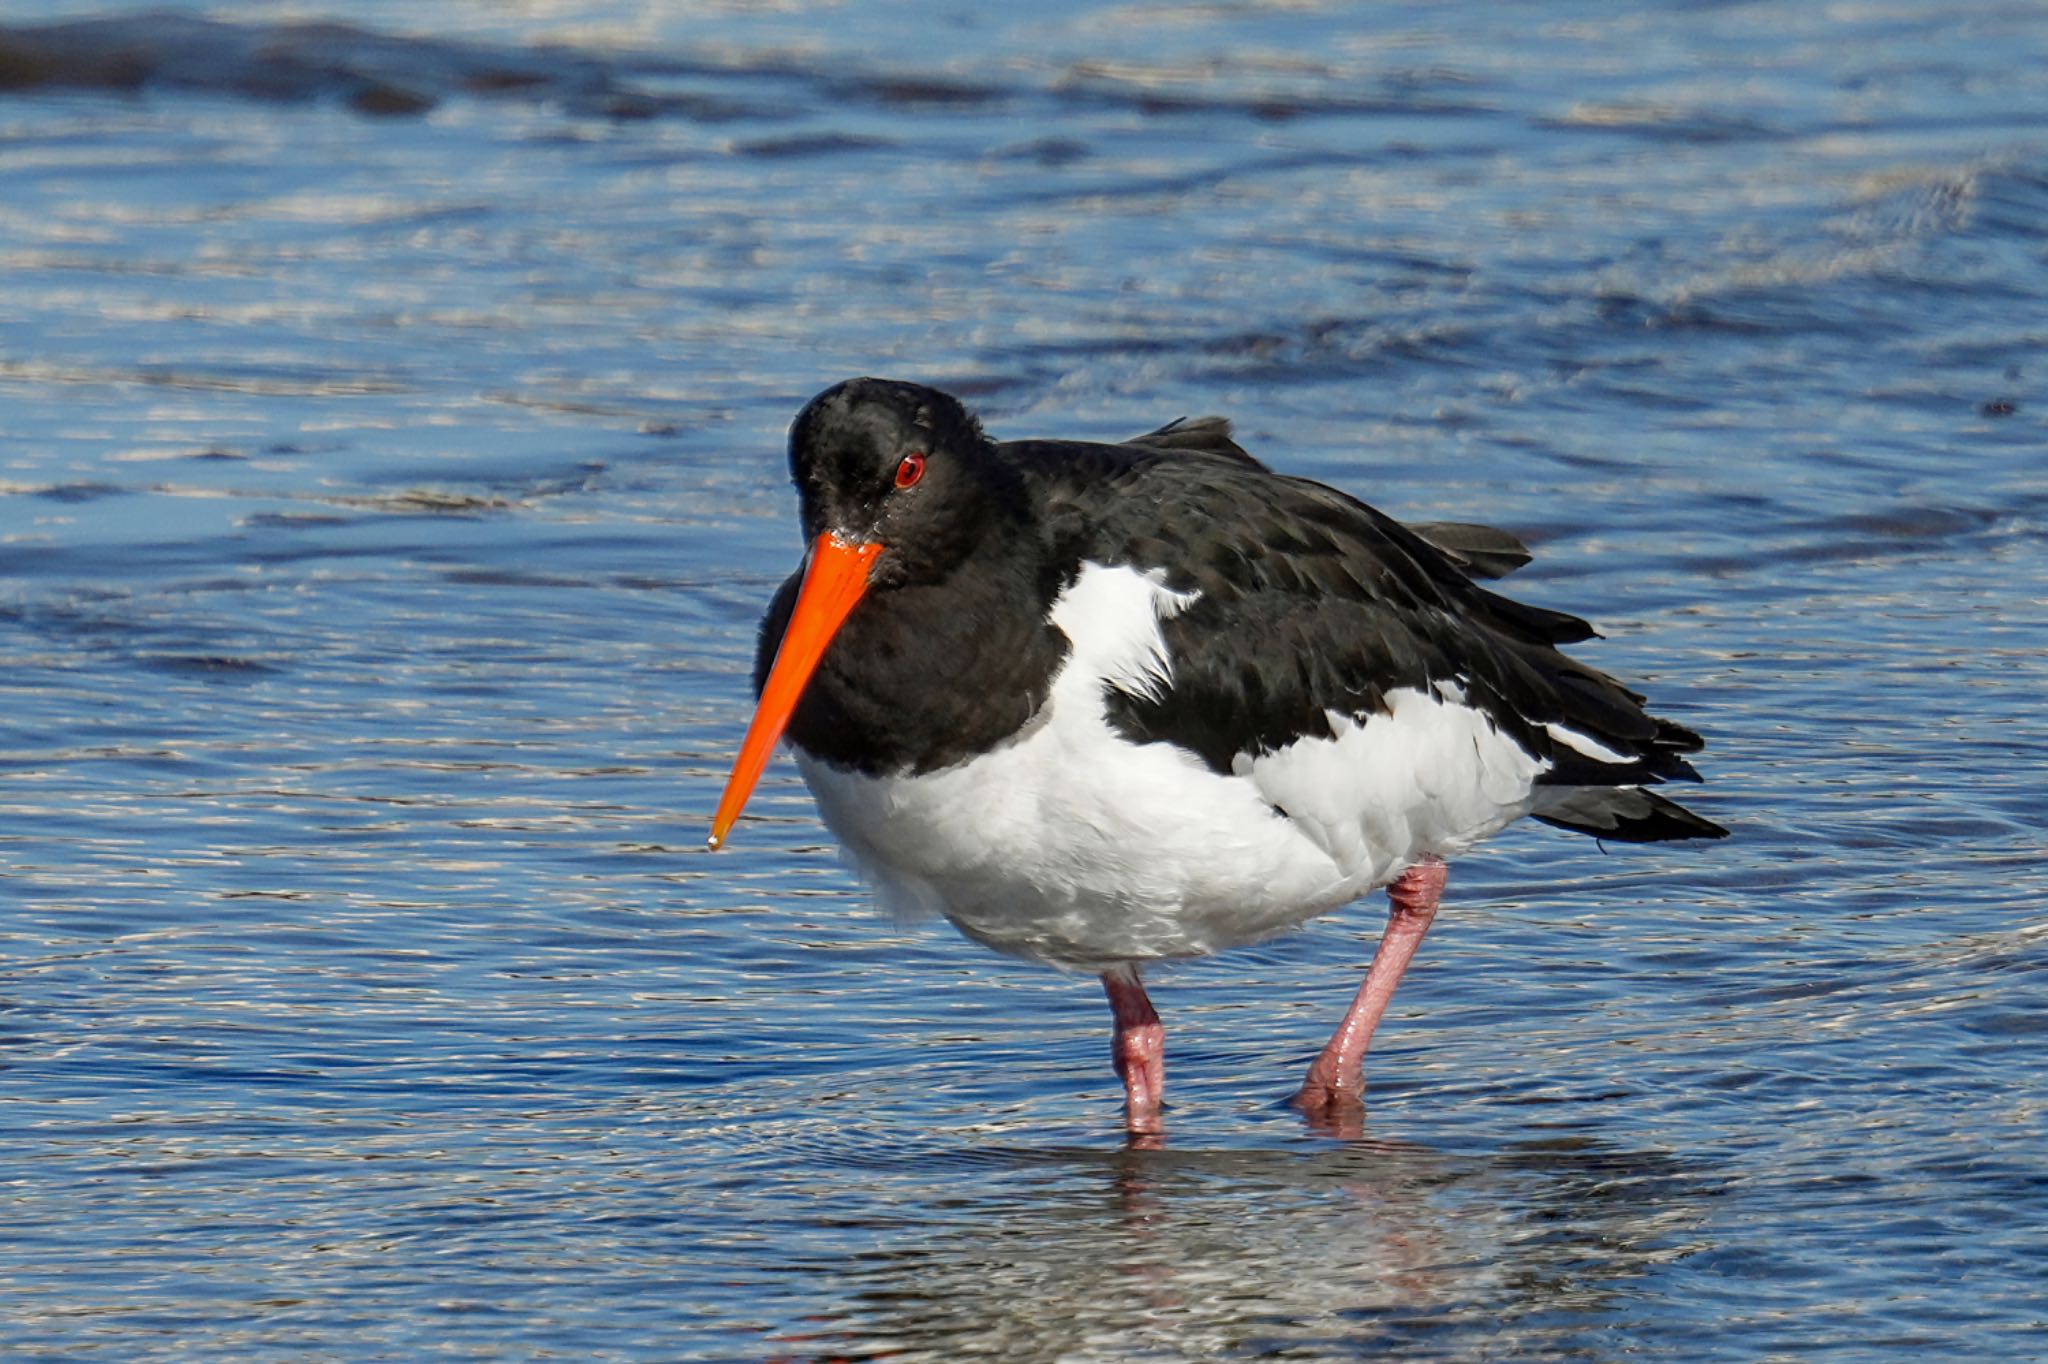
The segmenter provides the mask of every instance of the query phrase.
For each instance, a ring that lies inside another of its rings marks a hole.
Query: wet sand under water
[[[2044,857],[2048,626],[2042,371],[2048,18],[2033,8],[1567,7],[1183,9],[1068,4],[1015,15],[933,6],[639,7],[354,6],[341,27],[283,24],[252,3],[148,16],[0,0],[0,716],[2,1347],[9,1358],[414,1358],[420,1354],[607,1359],[2021,1359],[2048,1355]],[[754,619],[798,552],[781,432],[809,393],[864,371],[929,381],[970,396],[998,435],[1124,436],[1181,415],[1228,412],[1255,453],[1412,519],[1484,519],[1538,547],[1516,593],[1600,623],[1584,653],[1711,737],[1698,808],[1737,832],[1714,847],[1611,848],[1532,827],[1453,867],[1447,905],[1376,1046],[1363,1135],[1332,1141],[1281,1105],[1355,987],[1383,910],[1365,903],[1281,941],[1161,977],[1172,1107],[1164,1150],[1124,1150],[1100,990],[870,911],[781,763],[727,852],[702,853],[704,824],[745,719]]]

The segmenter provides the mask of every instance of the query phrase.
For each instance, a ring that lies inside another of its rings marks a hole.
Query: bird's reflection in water
[[[1400,1142],[1364,1139],[1325,1148],[1191,1150],[1134,1141],[1121,1152],[1007,1151],[995,1160],[1015,1177],[963,1222],[948,1222],[916,1244],[895,1244],[838,1267],[844,1319],[775,1341],[778,1358],[1200,1359],[1271,1353],[1345,1356],[1397,1347],[1459,1357],[1525,1358],[1570,1351],[1572,1334],[1609,1324],[1616,1287],[1678,1249],[1712,1190],[1667,1153],[1618,1151],[1576,1139],[1534,1141],[1488,1156],[1450,1154]]]

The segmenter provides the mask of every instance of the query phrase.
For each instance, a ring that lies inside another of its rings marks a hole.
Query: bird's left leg
[[[1126,1087],[1126,1127],[1132,1135],[1156,1135],[1163,1130],[1161,1114],[1164,1080],[1164,1031],[1158,1016],[1141,983],[1135,964],[1106,972],[1100,977],[1115,1018],[1111,1061]]]
[[[1437,910],[1447,877],[1447,866],[1432,855],[1406,869],[1388,888],[1390,911],[1388,924],[1353,1004],[1322,1053],[1313,1064],[1293,1103],[1314,1117],[1358,1108],[1363,1104],[1363,1062],[1372,1037]]]

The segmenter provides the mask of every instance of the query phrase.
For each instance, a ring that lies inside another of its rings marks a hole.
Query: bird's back
[[[1185,447],[1159,443],[1175,426],[1122,446],[1040,441],[1008,443],[997,451],[1026,469],[1044,505],[1045,532],[1062,563],[1132,567],[1193,598],[1161,625],[1172,684],[1110,696],[1111,720],[1132,741],[1175,743],[1225,774],[1307,740],[1333,741],[1340,726],[1387,726],[1400,696],[1471,709],[1540,765],[1527,811],[1565,827],[1625,841],[1719,836],[1720,828],[1639,787],[1698,776],[1685,757],[1703,747],[1697,733],[1647,712],[1643,697],[1562,650],[1595,634],[1581,618],[1517,601],[1478,584],[1470,561],[1347,494],[1310,480],[1275,474],[1241,451],[1222,423],[1203,424]],[[1519,542],[1484,527],[1463,527],[1475,540],[1494,535],[1500,553]]]

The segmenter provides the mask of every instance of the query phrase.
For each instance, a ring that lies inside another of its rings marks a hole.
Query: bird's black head
[[[812,705],[811,685],[822,664],[837,684],[864,662],[885,681],[939,652],[986,644],[992,599],[1008,605],[1010,618],[1023,620],[1023,665],[1048,679],[1065,649],[1064,639],[1040,621],[1032,590],[1046,588],[1049,577],[1034,563],[1024,475],[999,455],[971,414],[955,399],[936,390],[903,382],[858,377],[824,391],[802,408],[790,431],[790,465],[808,548],[802,569],[780,591],[764,623],[756,680],[759,702],[714,816],[709,846],[721,846],[745,805],[779,739],[805,704],[810,724],[830,732],[852,727],[839,746],[873,757],[906,733],[952,734],[952,722],[926,705],[922,720],[906,727],[886,686],[849,720],[846,685],[823,705]],[[1027,702],[991,742],[1009,733],[1034,711],[1043,693]],[[959,698],[986,713],[985,697]],[[939,686],[930,692],[945,699],[954,689]],[[955,573],[972,558],[975,572]]]
[[[807,542],[830,532],[851,543],[881,545],[870,580],[877,588],[937,580],[969,554],[994,529],[1021,514],[1022,493],[1015,474],[997,460],[976,418],[952,396],[918,384],[858,377],[826,389],[803,408],[791,427],[789,456]]]

